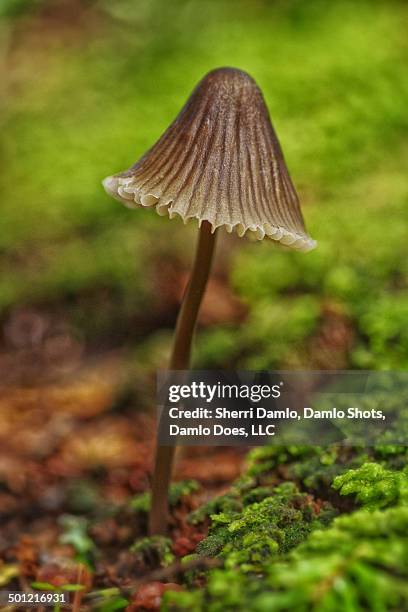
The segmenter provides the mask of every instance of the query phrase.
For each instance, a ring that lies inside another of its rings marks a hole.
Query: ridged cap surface
[[[106,191],[129,207],[154,207],[160,215],[179,216],[186,222],[192,218],[209,221],[214,229],[223,226],[230,232],[235,230],[241,237],[247,232],[254,232],[258,240],[267,237],[297,249],[305,251],[312,249],[316,244],[306,233],[297,195],[288,173],[280,145],[271,123],[262,94],[255,82],[247,73],[231,68],[221,68],[208,73],[197,86],[176,119],[147,153],[127,171],[106,178],[103,182]]]

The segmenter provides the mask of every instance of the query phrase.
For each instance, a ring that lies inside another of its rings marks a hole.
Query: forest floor
[[[58,374],[51,368],[48,377],[44,371],[45,351],[35,348],[1,353],[2,372],[9,372],[7,384],[2,385],[0,393],[0,479],[2,483],[0,491],[0,582],[10,590],[28,590],[33,582],[48,583],[55,585],[85,583],[88,590],[115,587],[137,592],[137,585],[150,582],[159,566],[157,558],[129,553],[129,548],[135,541],[147,535],[146,516],[132,510],[132,499],[149,489],[154,448],[155,422],[154,410],[139,409],[134,389],[123,387],[124,356],[118,351],[92,357],[76,357],[76,364],[67,368],[66,353],[63,367]],[[172,510],[170,529],[171,550],[176,559],[193,551],[200,540],[206,535],[205,528],[193,526],[185,521],[188,513],[215,495],[223,492],[240,473],[246,449],[200,447],[181,449],[177,463],[175,481],[194,481],[206,487],[183,496]],[[42,370],[42,382],[33,383],[39,366]],[[153,407],[154,376],[150,392]]]

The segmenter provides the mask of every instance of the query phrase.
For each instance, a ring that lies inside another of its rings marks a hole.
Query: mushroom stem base
[[[198,314],[210,272],[216,239],[216,232],[212,233],[212,228],[209,222],[205,221],[201,224],[192,273],[183,298],[176,326],[173,348],[169,366],[171,370],[184,370],[189,368],[193,336]],[[160,446],[157,439],[155,462],[153,475],[151,508],[149,519],[149,535],[164,535],[167,531],[168,509],[168,493],[172,472],[176,447]]]

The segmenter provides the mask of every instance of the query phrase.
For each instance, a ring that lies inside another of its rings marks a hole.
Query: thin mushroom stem
[[[193,335],[199,310],[210,272],[216,240],[216,232],[212,232],[211,225],[208,221],[203,221],[200,228],[195,257],[191,277],[184,294],[177,321],[172,352],[169,365],[169,370],[184,370],[189,368]],[[167,531],[168,507],[168,493],[172,472],[176,446],[161,446],[157,437],[156,455],[153,475],[151,508],[149,519],[149,535],[164,535]]]

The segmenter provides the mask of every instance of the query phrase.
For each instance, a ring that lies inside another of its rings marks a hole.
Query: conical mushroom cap
[[[221,68],[208,73],[198,85],[175,120],[148,152],[128,170],[105,179],[103,183],[106,191],[131,208],[153,206],[160,215],[169,214],[170,218],[179,215],[185,222],[192,218],[211,223],[213,230],[224,225],[229,232],[234,230],[242,237],[247,231],[254,232],[258,240],[267,237],[300,250],[311,250],[316,244],[306,233],[297,195],[288,173],[280,145],[271,123],[261,91],[249,75],[237,69]]]

